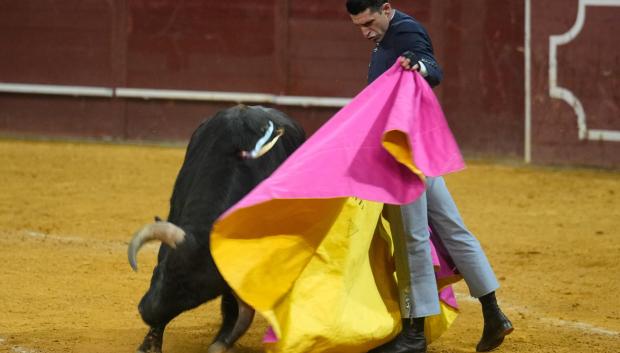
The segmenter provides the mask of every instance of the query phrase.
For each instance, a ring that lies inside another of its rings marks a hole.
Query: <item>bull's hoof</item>
[[[136,353],[162,353],[163,333],[163,329],[157,329],[151,328],[148,333],[145,337],[143,342],[137,350]]]
[[[224,353],[228,351],[230,347],[229,347],[225,344],[221,342],[217,342],[218,341],[215,342],[209,346],[207,353]]]
[[[136,352],[137,353],[162,353],[161,347],[153,347],[155,346],[149,347],[144,347],[142,346],[144,345],[140,346]]]
[[[162,351],[160,347],[155,347],[143,348],[141,345],[136,352],[137,353],[162,353]]]
[[[142,348],[137,348],[139,349],[135,352],[138,353],[161,353],[161,349],[157,348],[148,349],[144,351]]]

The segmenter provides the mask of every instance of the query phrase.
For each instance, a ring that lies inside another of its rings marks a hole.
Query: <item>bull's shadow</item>
[[[210,234],[214,221],[225,211],[241,199],[270,174],[305,141],[305,134],[301,126],[279,111],[265,107],[240,105],[219,112],[199,126],[194,132],[189,142],[184,161],[176,180],[170,203],[170,211],[167,221],[157,220],[136,232],[129,245],[128,254],[130,265],[137,270],[136,255],[141,246],[150,241],[161,241],[157,264],[154,269],[149,289],[141,300],[138,307],[141,317],[150,329],[139,348],[139,353],[161,353],[163,336],[167,324],[181,313],[221,296],[222,325],[209,348],[208,353],[225,353],[247,331],[254,317],[254,310],[235,296],[216,267],[210,249]]]

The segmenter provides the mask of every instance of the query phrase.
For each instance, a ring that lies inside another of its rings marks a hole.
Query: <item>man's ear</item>
[[[391,4],[388,2],[387,2],[382,5],[381,10],[383,12],[387,12],[385,13],[389,14],[391,10]]]

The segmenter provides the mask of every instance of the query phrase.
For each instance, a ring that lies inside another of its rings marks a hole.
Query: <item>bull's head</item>
[[[144,321],[152,327],[158,327],[164,325],[175,316],[186,308],[179,307],[178,299],[174,297],[179,291],[169,284],[170,280],[166,264],[164,263],[155,267],[152,278],[150,290],[143,297],[138,307]],[[169,249],[175,249],[186,241],[186,233],[179,227],[169,222],[164,222],[156,218],[156,222],[145,226],[136,232],[129,243],[128,250],[128,260],[133,270],[137,272],[137,255],[140,249],[147,243],[153,241],[159,241],[168,246]],[[163,248],[160,251],[168,251]]]

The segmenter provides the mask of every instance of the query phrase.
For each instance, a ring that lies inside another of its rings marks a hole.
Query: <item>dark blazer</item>
[[[408,50],[414,52],[424,64],[429,75],[425,78],[431,87],[438,85],[441,81],[443,77],[442,71],[434,56],[433,48],[431,40],[425,28],[418,22],[410,16],[395,9],[395,14],[390,23],[388,29],[381,41],[373,50],[369,67],[368,78],[369,84],[382,74],[394,64],[398,57]]]

